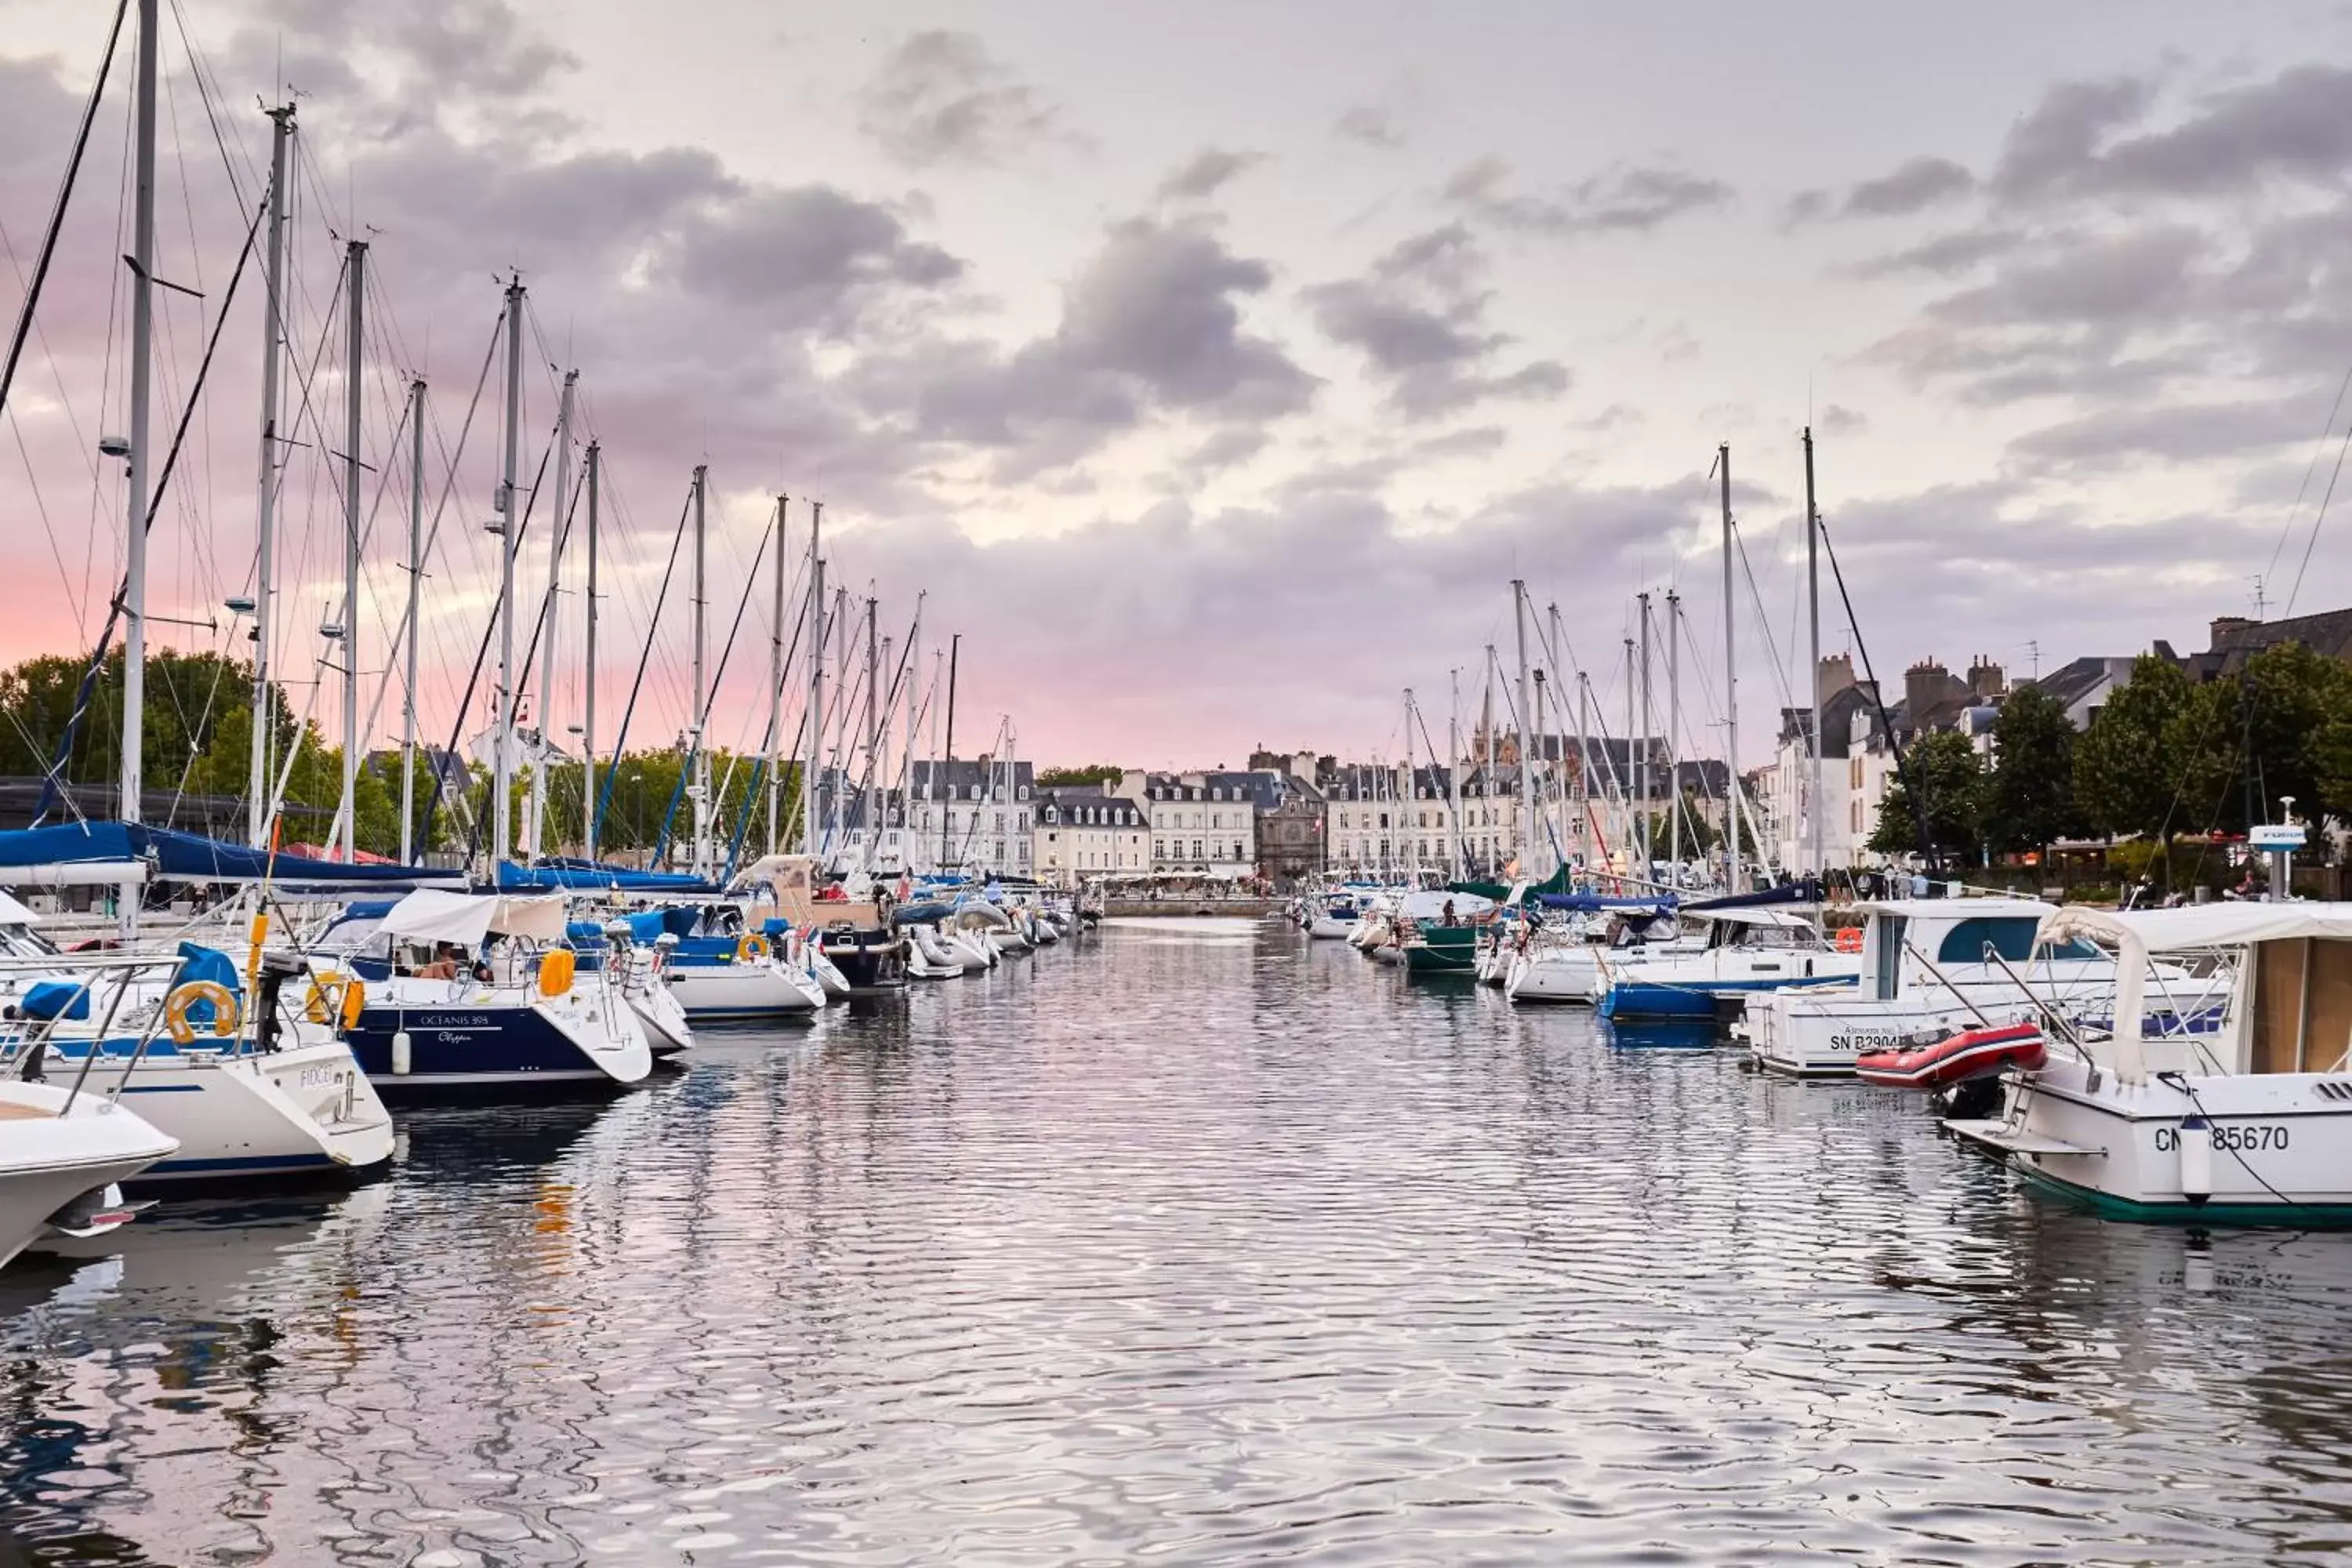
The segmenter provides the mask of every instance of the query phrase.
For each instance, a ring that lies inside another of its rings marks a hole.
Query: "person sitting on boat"
[[[446,942],[436,942],[434,959],[415,971],[416,977],[433,980],[455,981],[459,976],[459,966],[455,949]]]
[[[1442,925],[1446,928],[1454,928],[1458,924],[1455,903],[1452,899],[1448,899],[1444,905],[1442,912]]]

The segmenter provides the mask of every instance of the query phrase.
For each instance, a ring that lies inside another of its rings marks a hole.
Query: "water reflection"
[[[1514,1010],[1492,990],[1417,984],[1347,950],[1240,921],[1111,922],[1087,942],[777,1034],[714,1036],[686,1071],[614,1101],[407,1112],[391,1180],[296,1205],[170,1205],[80,1258],[9,1275],[0,1311],[0,1528],[87,1561],[592,1561],[1476,1560],[2223,1561],[2340,1543],[2352,1505],[2352,1365],[2338,1349],[2352,1276],[2338,1237],[2191,1234],[2117,1226],[2030,1197],[1896,1095],[1757,1078],[1699,1041],[1602,1032],[1587,1015]]]

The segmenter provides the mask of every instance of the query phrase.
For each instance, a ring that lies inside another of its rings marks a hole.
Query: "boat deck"
[[[0,1121],[54,1119],[56,1113],[45,1108],[0,1100]]]

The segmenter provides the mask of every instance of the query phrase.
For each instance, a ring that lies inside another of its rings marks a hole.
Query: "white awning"
[[[2136,943],[2147,952],[2176,952],[2238,947],[2263,942],[2302,939],[2352,940],[2352,903],[2302,903],[2221,902],[2165,910],[2118,911],[2068,906],[2043,918],[2038,934],[2044,942],[2083,937],[2115,948]]]
[[[406,894],[387,911],[380,929],[388,935],[417,942],[444,942],[478,947],[489,933],[520,936],[551,942],[561,941],[567,932],[566,899],[561,895],[471,895],[436,889],[419,889]]]

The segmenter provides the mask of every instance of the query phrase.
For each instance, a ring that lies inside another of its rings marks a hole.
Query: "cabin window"
[[[2352,942],[2306,939],[2268,942],[2255,946],[2250,1070],[2255,1073],[2338,1071],[2352,1036]]]
[[[1906,917],[1885,914],[1875,921],[1874,933],[1877,943],[1874,957],[1874,976],[1877,999],[1891,1001],[1898,995],[1901,958],[1907,924]]]
[[[1986,948],[2012,963],[2025,963],[2032,956],[2037,921],[2012,917],[2005,919],[1976,918],[1958,921],[1944,938],[1937,952],[1939,963],[1987,963]]]

